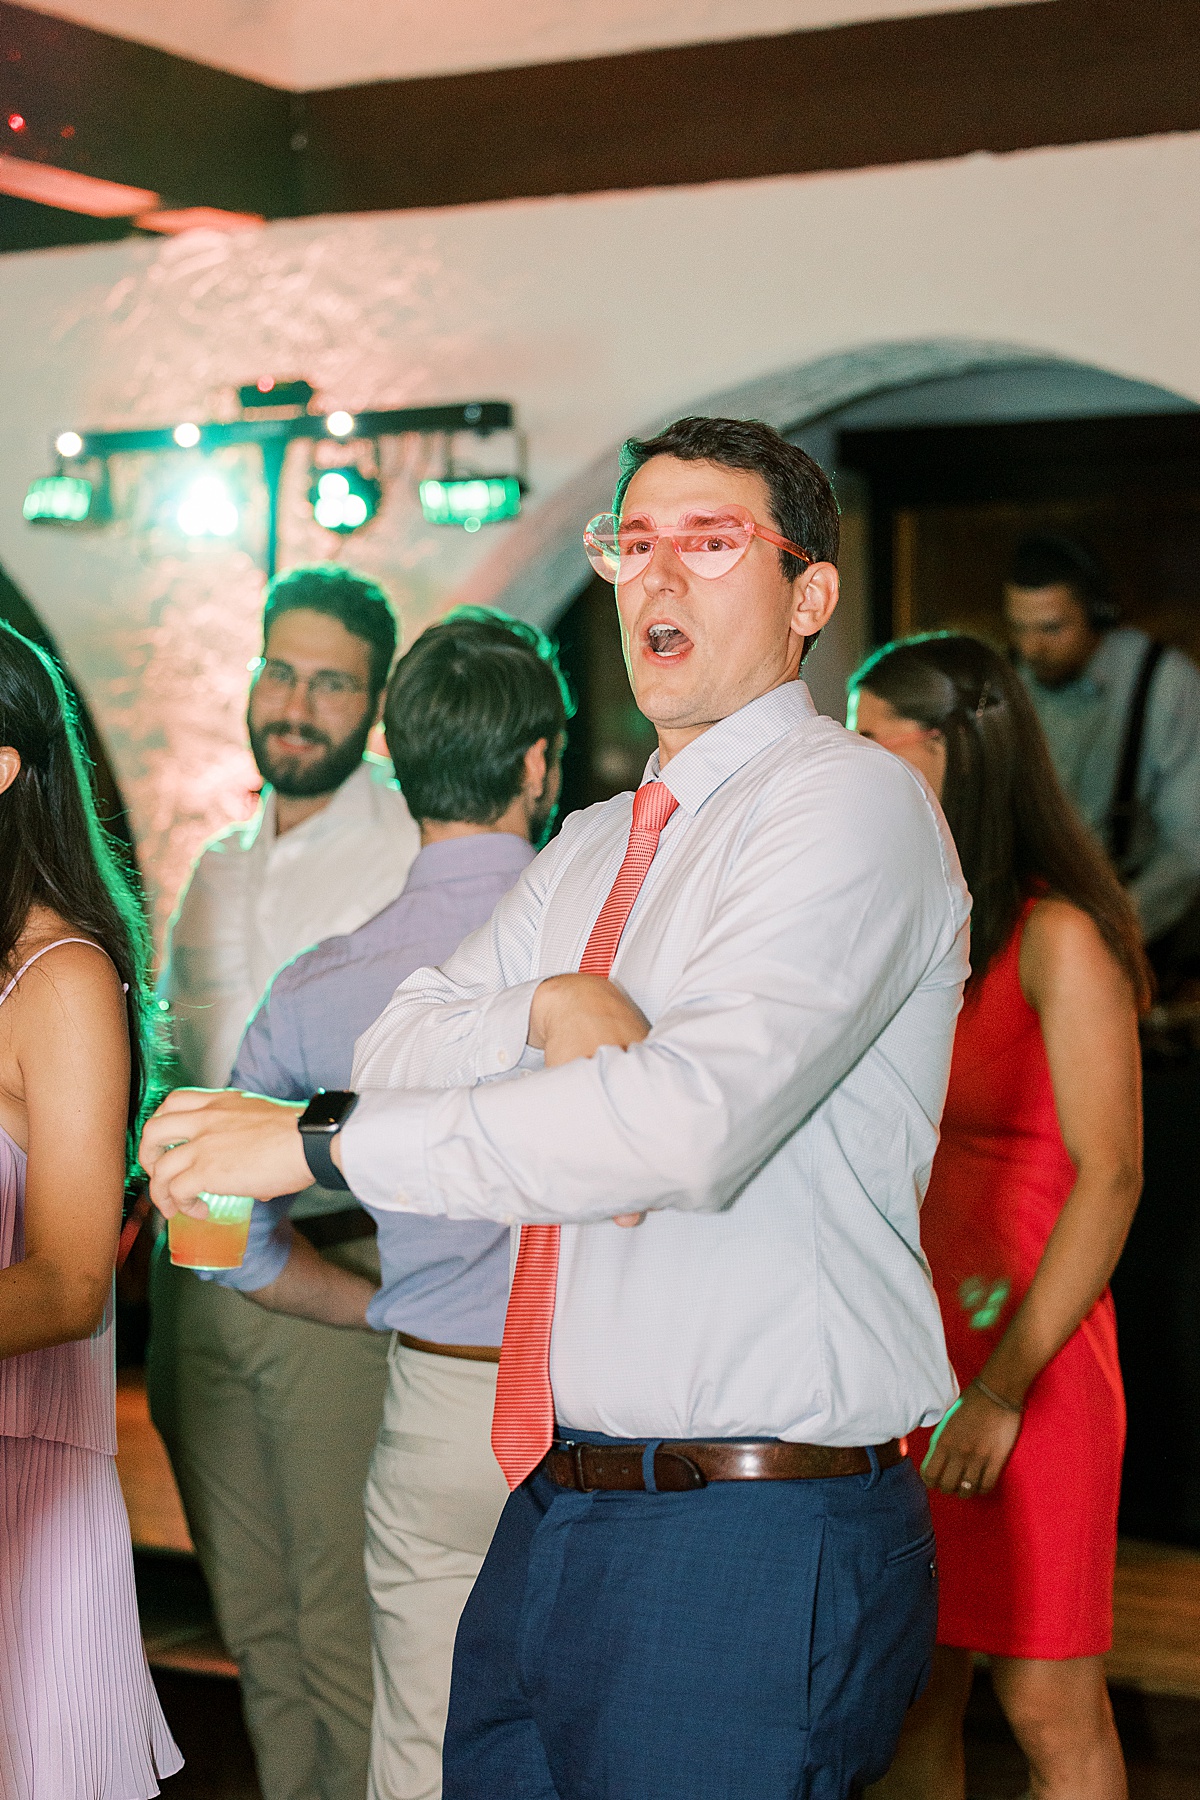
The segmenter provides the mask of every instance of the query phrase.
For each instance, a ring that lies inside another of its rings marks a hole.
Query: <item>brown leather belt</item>
[[[396,1336],[399,1342],[407,1348],[428,1354],[479,1362],[500,1363],[500,1347],[472,1345],[449,1345],[420,1339],[398,1330]]]
[[[722,1440],[664,1442],[654,1453],[654,1482],[659,1491],[678,1492],[705,1487],[709,1482],[739,1480],[807,1480],[865,1474],[871,1470],[871,1458],[866,1448],[821,1446],[773,1440],[763,1442]],[[643,1473],[644,1445],[599,1445],[561,1440],[554,1444],[539,1469],[558,1485],[583,1492],[602,1490],[646,1491]],[[873,1447],[880,1468],[886,1470],[903,1460],[906,1451],[898,1439]]]
[[[293,1227],[317,1250],[331,1248],[350,1242],[375,1236],[377,1232],[377,1223],[362,1207],[355,1206],[332,1213],[320,1214],[292,1220]]]

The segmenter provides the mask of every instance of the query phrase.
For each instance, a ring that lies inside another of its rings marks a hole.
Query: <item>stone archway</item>
[[[696,399],[638,427],[638,435],[649,435],[686,411],[763,419],[795,439],[860,402],[895,391],[1004,371],[1071,371],[1114,387],[1126,385],[1142,396],[1159,395],[1163,406],[1186,403],[1180,397],[1095,367],[1025,346],[966,339],[933,339],[875,344],[821,358]],[[619,445],[613,445],[544,503],[529,510],[495,555],[476,571],[458,598],[498,607],[543,626],[552,625],[585,585],[588,575],[579,542],[580,523],[610,505]]]

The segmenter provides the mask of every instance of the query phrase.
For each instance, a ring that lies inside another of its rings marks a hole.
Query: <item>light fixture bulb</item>
[[[176,516],[179,527],[188,537],[230,537],[237,531],[239,520],[238,510],[223,479],[219,475],[209,474],[198,477],[191,483],[178,507]]]
[[[345,438],[351,435],[355,427],[355,421],[353,415],[343,410],[336,410],[328,415],[326,419],[326,428],[331,435],[340,438]]]
[[[78,457],[83,448],[83,441],[81,435],[74,431],[68,430],[59,434],[55,441],[55,448],[58,454],[67,459]]]
[[[175,428],[173,434],[174,440],[179,447],[186,449],[194,448],[199,444],[201,435],[199,427],[194,422],[182,422]]]
[[[380,483],[375,477],[366,475],[355,465],[347,464],[317,473],[309,495],[316,523],[327,531],[343,534],[354,532],[371,521],[379,506],[381,495]]]

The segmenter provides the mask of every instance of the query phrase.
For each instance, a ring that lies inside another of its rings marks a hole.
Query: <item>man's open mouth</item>
[[[651,651],[656,658],[667,659],[680,655],[686,650],[691,648],[691,640],[675,625],[663,622],[651,625],[647,631],[647,638]]]

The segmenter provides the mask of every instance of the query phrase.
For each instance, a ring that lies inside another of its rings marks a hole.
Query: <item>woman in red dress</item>
[[[1033,710],[1015,673],[992,648],[967,636],[933,634],[885,646],[851,680],[851,710],[857,729],[917,767],[941,799],[973,897],[972,972],[958,1024],[941,1138],[922,1215],[922,1231],[962,1397],[936,1431],[912,1437],[931,1496],[940,1571],[939,1643],[928,1690],[911,1712],[891,1772],[871,1794],[895,1800],[963,1800],[962,1726],[975,1651],[990,1655],[995,1693],[1029,1762],[1035,1800],[1125,1800],[1125,1770],[1105,1687],[1102,1656],[1109,1647],[1124,1406],[1109,1281],[1140,1194],[1140,1071],[1136,1018],[1150,991],[1134,913],[1104,857],[1061,793]]]

